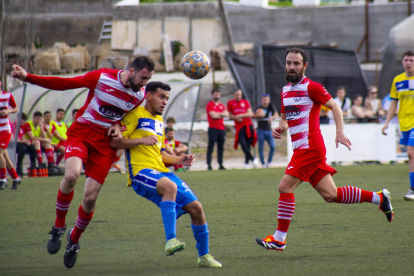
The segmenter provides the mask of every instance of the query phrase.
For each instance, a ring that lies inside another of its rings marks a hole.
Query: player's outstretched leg
[[[80,246],[78,242],[73,242],[71,238],[71,235],[74,229],[75,228],[70,228],[67,234],[67,236],[68,244],[66,248],[66,251],[64,257],[64,263],[65,267],[69,269],[73,267],[75,265],[77,258],[78,252],[80,248]]]
[[[213,256],[209,254],[209,234],[208,227],[201,203],[196,200],[184,206],[183,209],[191,215],[192,224],[191,226],[193,231],[194,237],[197,243],[196,247],[198,250],[199,259],[198,257],[198,263],[200,267],[205,267],[218,268],[222,267],[222,264],[216,260],[215,260]]]

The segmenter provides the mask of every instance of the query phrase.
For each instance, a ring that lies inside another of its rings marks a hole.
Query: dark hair
[[[214,94],[216,92],[220,93],[220,91],[219,90],[215,88],[215,89],[212,90],[211,94]]]
[[[72,110],[72,115],[77,112],[79,111],[79,109],[76,109]]]
[[[28,121],[27,120],[27,114],[23,113],[22,112],[21,119],[22,120]]]
[[[167,132],[174,131],[174,129],[172,128],[167,128],[169,127],[165,128],[165,135],[169,133]]]
[[[42,117],[43,116],[42,112],[38,111],[36,111],[33,115],[33,117]]]
[[[168,117],[166,120],[167,125],[169,122],[170,122],[174,124],[176,123],[176,121],[174,117]]]
[[[57,109],[56,113],[62,112],[66,113],[64,109],[60,108],[58,109]]]
[[[145,68],[149,71],[154,71],[155,67],[153,60],[151,59],[147,56],[140,56],[136,58],[135,58],[130,67],[134,69],[136,71],[140,71]]]
[[[147,83],[145,90],[146,93],[149,93],[154,94],[157,90],[159,88],[166,91],[171,91],[171,87],[169,85],[162,82],[156,81],[151,82]]]
[[[42,114],[44,115],[51,114],[51,112],[50,111],[46,111]]]
[[[359,94],[357,94],[353,97],[353,101],[355,101],[358,97],[362,97],[363,99],[363,96]]]
[[[285,60],[287,56],[290,53],[301,54],[301,55],[303,59],[303,64],[306,64],[308,60],[307,54],[306,53],[303,49],[298,47],[293,47],[295,48],[287,48],[286,51]]]
[[[414,52],[412,51],[407,51],[403,54],[402,58],[404,58],[406,56],[414,56]]]
[[[336,90],[336,91],[340,90],[344,90],[346,93],[346,90],[344,86],[338,86]]]

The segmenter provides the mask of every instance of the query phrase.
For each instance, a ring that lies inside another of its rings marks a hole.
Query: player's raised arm
[[[342,111],[338,104],[332,99],[329,100],[329,101],[324,104],[324,105],[332,110],[336,126],[336,137],[335,141],[337,149],[338,147],[338,142],[344,145],[350,150],[351,143],[349,139],[345,136],[344,131],[344,127]]]

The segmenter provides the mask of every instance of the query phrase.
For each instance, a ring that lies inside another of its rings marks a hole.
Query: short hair
[[[336,90],[336,91],[340,90],[344,90],[346,93],[346,90],[344,86],[338,86]]]
[[[359,97],[363,97],[362,98],[364,97],[360,94],[356,94],[353,98],[353,102],[354,101]]]
[[[402,58],[404,59],[405,56],[414,56],[414,52],[412,51],[407,51],[403,54]]]
[[[287,48],[286,51],[285,60],[287,56],[290,53],[301,54],[301,55],[303,59],[303,64],[306,64],[308,60],[308,57],[306,53],[303,49],[298,47],[293,47],[295,48]]]
[[[170,122],[174,124],[176,123],[176,121],[174,117],[169,117],[166,119],[166,123],[169,124]]]
[[[169,132],[174,131],[176,131],[172,128],[167,128],[169,127],[165,128],[165,134],[166,136]]]
[[[155,65],[152,59],[147,56],[140,56],[136,58],[135,58],[130,67],[134,69],[136,71],[140,71],[145,68],[149,71],[154,71],[155,67]]]
[[[216,88],[212,90],[211,93],[212,94],[216,93],[214,92],[222,93],[219,91],[220,90]]]
[[[44,116],[48,114],[52,114],[51,113],[50,111],[45,111],[43,114]]]
[[[33,117],[42,117],[43,115],[41,111],[36,111],[33,115]]]
[[[79,109],[76,109],[72,110],[72,115],[73,115],[79,111]]]
[[[171,87],[169,85],[162,82],[156,81],[151,82],[147,83],[145,90],[146,93],[150,93],[153,94],[158,90],[156,89],[160,88],[166,91],[171,91]]]
[[[60,108],[58,108],[56,112],[57,113],[62,112],[66,113],[64,109]]]
[[[21,118],[21,120],[23,120],[27,121],[28,117],[27,119],[27,114],[26,113],[22,113]]]

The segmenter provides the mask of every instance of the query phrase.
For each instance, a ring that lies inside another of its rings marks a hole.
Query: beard
[[[138,84],[133,83],[132,78],[132,76],[129,80],[129,83],[131,88],[134,92],[138,92],[141,88],[143,86],[136,85]]]
[[[163,112],[160,112],[156,111],[156,113],[155,111],[156,115],[162,115]]]
[[[302,69],[299,73],[295,72],[295,75],[289,75],[289,73],[293,73],[293,71],[287,71],[287,70],[285,71],[286,77],[286,79],[288,82],[295,83],[299,82],[302,78],[304,74],[304,69]]]
[[[216,102],[218,102],[220,98],[218,96],[217,98],[213,97],[213,101]]]

